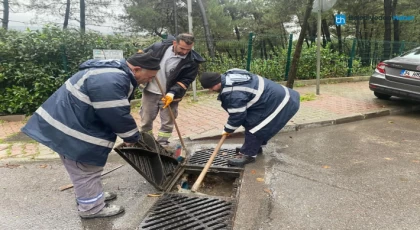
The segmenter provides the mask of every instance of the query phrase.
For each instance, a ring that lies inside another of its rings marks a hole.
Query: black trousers
[[[240,154],[241,153],[248,156],[255,157],[257,156],[258,151],[262,146],[267,144],[267,141],[260,139],[253,134],[251,133],[247,130],[245,130],[245,140],[240,150]]]

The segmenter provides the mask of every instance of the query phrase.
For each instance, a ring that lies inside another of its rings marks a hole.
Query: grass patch
[[[0,125],[3,124],[7,123],[8,122],[4,120],[0,120]]]
[[[9,156],[12,154],[12,145],[9,145],[9,146],[6,151],[6,155]]]
[[[303,82],[296,82],[295,84],[294,82],[294,87],[303,87],[308,85]]]
[[[134,105],[131,106],[131,110],[139,110],[141,106],[141,101],[136,102]]]
[[[316,95],[313,93],[306,93],[308,94],[301,95],[300,100],[301,102],[308,101],[312,101],[316,99]]]

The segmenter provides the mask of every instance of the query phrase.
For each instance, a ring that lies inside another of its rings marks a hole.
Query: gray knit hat
[[[212,87],[219,83],[221,83],[221,74],[214,72],[204,72],[199,79],[201,84],[203,88],[207,89]]]

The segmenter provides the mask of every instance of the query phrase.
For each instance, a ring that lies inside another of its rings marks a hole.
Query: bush
[[[123,50],[125,56],[129,56],[134,53],[139,49],[150,44],[141,44],[135,39],[129,37],[118,35],[106,36],[96,33],[87,33],[82,35],[78,32],[73,30],[62,30],[56,27],[46,27],[39,31],[34,31],[28,30],[23,32],[0,30],[0,102],[0,115],[5,114],[31,114],[56,90],[73,74],[78,71],[78,66],[85,61],[92,58],[92,49],[118,49]]]
[[[253,58],[251,64],[251,72],[257,74],[274,81],[281,81],[285,80],[286,67],[287,61],[287,50],[283,49],[279,49],[269,53],[270,59]],[[348,69],[348,56],[331,51],[331,50],[328,44],[326,48],[321,48],[321,63],[320,78],[346,77]],[[202,67],[202,71],[218,72],[222,73],[231,68],[246,68],[246,58],[228,58],[226,54],[222,53],[223,54],[218,53],[214,59],[212,59],[206,55],[202,55],[208,60]],[[300,57],[296,79],[298,80],[315,79],[316,77],[316,63],[317,59],[316,50],[316,45],[308,48],[304,47]],[[360,60],[357,58],[353,60],[353,72],[367,72],[361,68]]]
[[[46,27],[39,31],[7,31],[0,29],[0,115],[7,114],[31,114],[59,87],[73,74],[77,72],[79,65],[92,57],[92,49],[116,49],[123,50],[125,57],[129,56],[138,50],[146,47],[161,38],[147,40],[143,38],[115,35],[105,35],[90,32],[82,34],[74,30],[65,30],[55,27]],[[208,71],[222,73],[231,68],[246,68],[247,60],[247,43],[243,41],[235,42],[218,42],[220,50],[229,50],[229,52],[218,52],[213,60],[204,52],[200,53],[207,61],[200,68],[200,72]],[[274,52],[267,54],[271,59],[252,58],[251,72],[275,81],[284,81],[287,54],[285,49],[275,48]],[[332,52],[328,45],[325,49],[321,48],[322,61],[321,66],[321,78],[336,77],[343,77],[347,75],[347,56]],[[314,79],[316,75],[316,46],[308,47],[303,47],[296,79]],[[372,72],[367,68],[361,68],[360,59],[355,59],[353,65],[353,73]],[[137,91],[134,98],[140,98],[141,92]],[[203,44],[197,44],[198,49]]]

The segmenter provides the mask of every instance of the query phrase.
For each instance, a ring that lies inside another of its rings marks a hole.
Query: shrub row
[[[133,37],[118,35],[104,35],[97,33],[91,33],[81,34],[77,31],[71,30],[62,30],[56,27],[47,27],[38,31],[10,31],[0,30],[0,115],[9,114],[31,114],[59,87],[73,74],[77,71],[79,65],[92,57],[92,49],[116,49],[123,50],[125,56],[129,56],[139,49],[147,46],[159,39],[147,39],[143,37]],[[284,79],[286,63],[286,50],[278,49],[275,54],[271,53],[269,60],[254,58],[251,65],[251,71],[260,75],[276,81]],[[321,77],[339,77],[346,76],[348,57],[332,52],[327,48],[322,50],[322,62]],[[246,59],[230,58],[222,53],[218,53],[216,58],[211,59],[203,52],[202,54],[208,61],[201,67],[200,71],[224,72],[232,68],[246,68]],[[303,48],[298,71],[298,79],[310,79],[316,77],[316,56],[315,47]],[[356,59],[353,67],[360,68],[359,64]],[[136,97],[141,96],[138,91]]]

